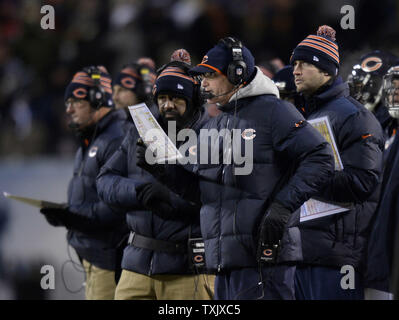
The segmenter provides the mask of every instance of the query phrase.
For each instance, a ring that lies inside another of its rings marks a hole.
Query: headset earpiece
[[[84,70],[94,82],[94,86],[90,88],[88,94],[90,105],[96,110],[100,108],[101,106],[106,105],[105,96],[105,92],[101,84],[100,77],[101,79],[101,72],[98,68],[94,66],[90,66],[90,67],[84,69]]]
[[[152,92],[152,87],[153,87],[151,79],[151,75],[152,71],[151,70],[148,66],[139,64],[137,63],[130,63],[126,65],[122,68],[129,67],[133,69],[134,69],[137,74],[141,79],[141,81],[137,81],[136,84],[136,88],[135,86],[134,91],[137,96],[139,100],[144,101],[148,100],[151,96]]]
[[[141,94],[145,97],[144,100],[145,100],[151,95],[152,89],[151,77],[151,73],[150,69],[146,66],[140,66],[139,71],[139,73],[142,79],[142,83]]]
[[[227,77],[229,81],[234,85],[238,85],[243,83],[247,77],[247,66],[243,59],[242,49],[242,45],[240,41],[231,37],[228,37],[220,40],[220,42],[224,44],[231,51],[232,55],[232,60],[227,68]]]

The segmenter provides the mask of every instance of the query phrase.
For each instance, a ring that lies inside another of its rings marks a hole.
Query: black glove
[[[259,235],[259,239],[261,243],[269,245],[278,245],[283,236],[286,225],[291,215],[291,211],[287,209],[277,202],[273,202],[268,211],[262,219],[260,227]]]
[[[136,146],[136,160],[137,166],[138,166],[150,173],[154,176],[158,178],[162,178],[164,171],[164,166],[156,163],[152,164],[149,164],[146,160],[145,156],[147,148],[147,147],[141,138],[140,137],[137,141]]]
[[[157,182],[153,182],[144,184],[136,188],[136,196],[139,201],[148,209],[160,216],[167,219],[171,219],[176,218],[173,213],[176,211],[171,204],[170,190],[161,184]]]
[[[93,223],[93,220],[86,216],[70,211],[68,206],[63,207],[65,208],[53,208],[43,207],[40,211],[45,217],[49,224],[53,226],[63,226],[69,229],[80,230],[78,231],[86,232],[94,230],[100,230],[100,228],[97,224]]]
[[[162,202],[170,204],[170,192],[168,188],[157,182],[153,182],[151,183],[147,183],[140,186],[136,188],[136,194],[137,198],[144,206],[149,207],[156,202]]]
[[[56,208],[44,207],[40,209],[40,211],[45,217],[48,223],[53,226],[65,226],[66,218],[67,220],[67,215],[69,214],[68,207],[65,206],[64,208]]]

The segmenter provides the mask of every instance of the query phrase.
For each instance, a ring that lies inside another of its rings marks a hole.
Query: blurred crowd
[[[340,74],[345,78],[353,63],[363,51],[379,48],[399,54],[399,45],[392,40],[399,35],[399,4],[394,0],[367,1],[343,0],[336,1],[280,0],[128,0],[51,0],[45,1],[29,0],[0,0],[0,156],[21,155],[70,155],[74,152],[76,144],[66,125],[63,93],[74,72],[86,65],[105,65],[112,75],[123,65],[142,56],[151,56],[159,66],[166,62],[169,55],[176,47],[184,47],[192,54],[193,64],[197,64],[207,48],[211,47],[221,38],[227,35],[233,35],[243,40],[246,46],[252,50],[259,65],[263,66],[265,73],[271,76],[288,61],[293,48],[304,35],[314,31],[315,25],[328,24],[337,29],[343,64]],[[40,8],[44,5],[52,5],[55,10],[55,30],[43,30],[40,25],[41,17]],[[348,4],[355,8],[355,30],[341,30],[340,21],[343,15],[340,11],[341,7]]]

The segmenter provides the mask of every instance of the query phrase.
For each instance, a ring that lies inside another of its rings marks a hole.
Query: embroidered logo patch
[[[192,155],[196,155],[197,146],[191,146],[189,149],[189,153]]]
[[[98,148],[97,146],[93,146],[89,151],[88,155],[90,156],[88,157],[94,157],[96,155]]]
[[[134,88],[136,83],[136,81],[131,77],[126,77],[121,80],[121,83],[125,88],[130,89]]]
[[[255,138],[256,137],[256,133],[255,135],[256,130],[251,128],[248,128],[243,131],[241,135],[244,140],[251,140]]]
[[[76,98],[81,99],[85,98],[87,94],[87,90],[83,88],[78,88],[73,91],[73,94]]]

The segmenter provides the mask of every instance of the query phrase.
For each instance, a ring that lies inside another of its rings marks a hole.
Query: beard
[[[170,121],[175,121],[176,123],[176,127],[178,128],[182,128],[184,125],[186,121],[184,115],[183,116],[178,113],[179,112],[173,111],[170,111],[166,112],[161,112],[161,115],[160,113],[163,122],[166,127],[169,120]]]

